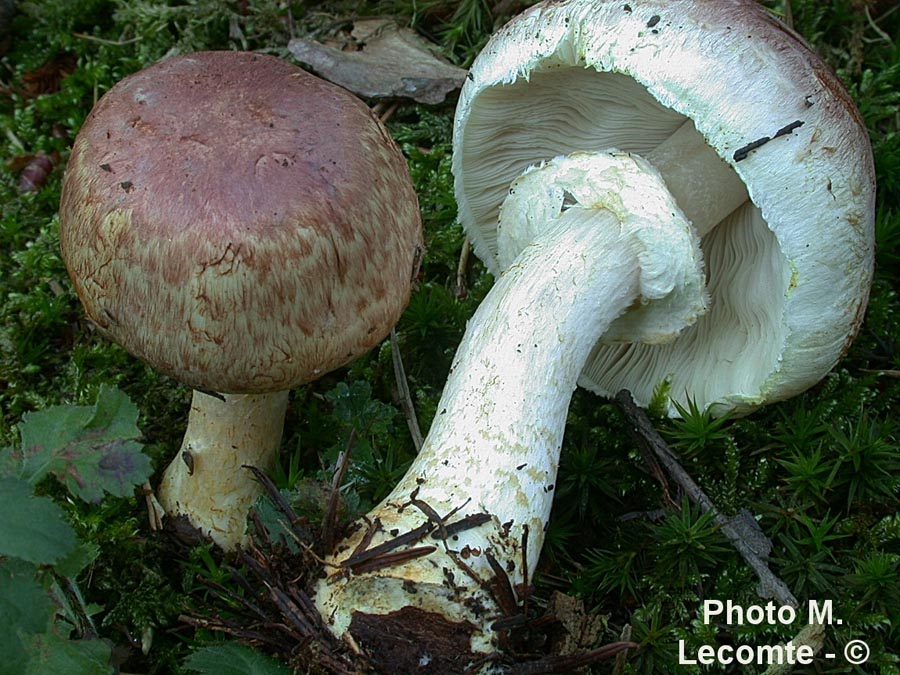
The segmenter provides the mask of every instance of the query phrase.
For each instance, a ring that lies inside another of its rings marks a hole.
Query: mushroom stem
[[[261,493],[261,488],[244,465],[252,465],[266,472],[271,471],[277,461],[289,391],[248,395],[211,395],[194,390],[186,432],[178,454],[165,471],[158,492],[159,499],[169,516],[185,516],[191,525],[209,536],[219,545],[228,550],[233,549],[241,543],[245,534],[247,514],[254,501]]]
[[[696,129],[692,120],[687,119],[672,135],[644,156],[660,173],[668,189],[701,237],[708,232],[749,199],[745,184],[738,174],[707,143]]]
[[[550,512],[568,406],[582,368],[599,336],[621,315],[646,295],[646,249],[660,242],[648,243],[647,224],[631,213],[616,212],[585,198],[581,184],[579,203],[565,204],[560,190],[548,195],[539,179],[535,187],[512,187],[526,203],[537,202],[554,214],[497,281],[468,324],[428,436],[405,477],[367,519],[378,530],[366,545],[367,550],[424,525],[432,530],[404,547],[419,557],[382,566],[377,557],[361,562],[360,542],[371,535],[371,528],[361,527],[338,547],[331,561],[345,569],[319,584],[317,606],[336,634],[348,633],[363,643],[374,616],[390,614],[416,628],[420,643],[446,638],[447,632],[466,638],[473,652],[489,651],[494,643],[493,620],[516,609],[507,600],[517,586],[530,579],[538,560]],[[661,212],[672,222],[659,228],[671,235],[666,254],[692,259],[688,225],[671,200]],[[370,650],[403,649],[380,639],[379,644],[362,646]],[[659,176],[655,183],[643,183],[665,193]],[[610,181],[600,193],[613,193],[616,184]],[[580,157],[573,172],[579,175],[585,171]],[[615,177],[626,182],[629,177],[615,169]]]
[[[500,278],[472,318],[458,350],[430,432],[407,475],[369,516],[383,528],[371,545],[390,538],[389,532],[409,532],[428,520],[428,516],[409,502],[412,495],[442,517],[461,507],[460,514],[486,513],[491,522],[458,534],[445,543],[461,555],[480,580],[493,576],[485,555],[490,552],[510,574],[513,584],[523,582],[520,547],[526,525],[528,529],[527,569],[534,570],[550,510],[567,409],[580,372],[598,335],[637,298],[638,277],[635,247],[607,211],[592,217],[574,216],[529,246]],[[441,611],[431,603],[478,598],[489,616],[498,614],[496,604],[441,547],[429,556],[377,572],[321,584],[318,597],[322,613],[340,635],[350,626],[352,612],[386,613],[392,602],[414,602],[428,611]],[[443,614],[452,620],[476,620],[469,609],[462,602]],[[362,529],[344,543],[335,558],[341,562],[365,534]],[[405,580],[414,580],[418,588],[415,597],[400,589]],[[443,570],[452,572],[452,586]],[[441,543],[429,537],[424,544]]]

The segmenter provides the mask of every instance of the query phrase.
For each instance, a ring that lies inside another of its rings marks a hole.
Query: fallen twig
[[[165,515],[165,510],[155,496],[155,492],[149,482],[144,482],[140,487],[140,492],[144,497],[147,510],[149,526],[152,531],[158,531],[163,529],[163,519]]]
[[[262,471],[252,465],[242,465],[242,467],[251,471],[256,479],[263,487],[265,492],[281,513],[287,517],[290,529],[299,541],[310,541],[314,540],[309,524],[306,518],[297,515],[293,508],[271,479]],[[263,526],[259,532],[260,536],[268,536]]]
[[[877,21],[875,21],[871,15],[869,7],[864,4],[863,11],[870,27],[879,37],[879,39],[893,45],[893,41],[890,35],[878,26]]]
[[[392,329],[390,335],[391,352],[394,372],[400,404],[405,416],[415,449],[418,454],[423,444],[423,438],[412,400],[400,352],[396,331]]]
[[[341,567],[348,568],[355,572],[359,565],[372,559],[395,551],[402,546],[412,545],[419,542],[435,528],[433,523],[427,521],[421,525],[371,548],[366,549],[352,555],[341,563]]]
[[[631,649],[638,649],[640,645],[633,642],[615,642],[593,650],[566,655],[551,656],[534,661],[517,664],[505,672],[509,675],[550,675],[561,673],[571,672],[603,660],[605,660]]]
[[[79,32],[73,32],[71,36],[81,39],[105,45],[114,46],[126,46],[140,41],[141,37],[136,37],[119,40],[111,40]]]
[[[645,443],[658,458],[675,482],[679,484],[690,499],[704,511],[714,513],[714,522],[731,542],[738,552],[757,575],[760,581],[758,592],[763,598],[774,597],[780,604],[798,608],[799,603],[786,584],[770,570],[765,560],[757,553],[758,547],[754,547],[753,540],[768,542],[755,520],[745,510],[733,518],[728,518],[719,513],[710,499],[681,466],[678,459],[653,426],[643,409],[637,406],[628,390],[622,390],[615,396],[615,400],[625,414],[640,442]],[[824,626],[818,622],[810,622],[790,641],[795,645],[807,645],[813,647],[814,652],[820,651],[824,643]],[[789,665],[772,665],[763,675],[785,675],[790,669]]]
[[[617,653],[613,671],[613,675],[623,675],[627,662],[627,650]],[[631,642],[632,632],[632,628],[631,624],[626,624],[623,629],[620,635],[620,641],[627,642]]]
[[[861,372],[870,373],[874,373],[894,378],[900,378],[900,370],[890,369],[861,369],[860,368]]]
[[[398,102],[394,102],[386,105],[384,102],[379,102],[372,107],[372,111],[377,115],[382,123],[386,123],[393,115],[399,107],[400,103]]]
[[[351,454],[356,438],[356,430],[352,428],[345,446],[338,457],[335,471],[332,478],[331,489],[322,528],[321,539],[321,551],[326,554],[331,553],[336,543],[336,535],[338,515],[338,509],[340,502],[340,489],[347,471]]]
[[[784,582],[772,573],[764,559],[760,557],[735,519],[728,518],[720,513],[710,499],[681,466],[677,458],[653,426],[643,409],[636,405],[630,393],[626,390],[622,390],[615,396],[615,400],[627,417],[640,441],[645,444],[656,456],[672,478],[681,487],[691,500],[705,512],[713,512],[714,522],[731,542],[738,552],[757,575],[761,583],[760,594],[764,597],[773,597],[783,605],[789,605],[797,609],[800,604]]]
[[[794,27],[793,15],[791,1],[789,0],[784,0],[783,5],[783,9],[782,22],[790,28]]]

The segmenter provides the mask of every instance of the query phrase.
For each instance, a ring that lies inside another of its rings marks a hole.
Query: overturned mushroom
[[[508,261],[498,249],[497,215],[509,183],[528,166],[560,154],[613,147],[645,156],[660,172],[676,200],[703,238],[711,311],[676,340],[666,344],[643,344],[606,337],[598,343],[579,383],[605,396],[629,388],[640,405],[648,403],[656,386],[667,380],[673,401],[746,411],[761,403],[788,398],[817,382],[840,358],[860,324],[869,290],[873,258],[874,172],[865,126],[839,80],[800,38],[752,0],[617,3],[571,0],[537,5],[497,34],[474,65],[456,117],[454,168],[461,220],[487,268],[497,274]]]
[[[78,134],[66,172],[60,210],[60,242],[67,268],[87,313],[102,331],[136,356],[195,389],[184,444],[162,479],[159,496],[169,515],[180,514],[222,546],[234,547],[243,537],[248,509],[261,490],[243,464],[270,471],[277,458],[289,389],[349,362],[381,341],[407,303],[422,237],[417,202],[403,157],[380,122],[352,95],[276,58],[249,53],[207,52],[171,58],[122,80],[100,100]]]
[[[495,35],[475,61],[457,107],[453,162],[461,221],[497,282],[467,327],[431,431],[406,477],[332,556],[341,571],[319,585],[317,604],[336,633],[353,639],[387,664],[400,653],[429,663],[446,634],[460,635],[470,651],[456,655],[458,669],[498,645],[493,620],[507,613],[535,569],[549,515],[568,400],[578,382],[604,395],[628,387],[645,404],[657,387],[667,382],[674,400],[743,411],[767,401],[783,399],[812,385],[835,364],[860,325],[872,273],[874,174],[866,133],[854,106],[834,75],[799,39],[752,0],[718,2],[567,0],[539,3]],[[367,640],[377,622],[413,624],[420,630],[416,641]],[[698,270],[679,219],[686,216],[702,249],[709,306],[693,276]],[[627,225],[645,203],[671,204],[654,212],[655,224]],[[633,189],[641,196],[626,209],[617,204]],[[653,245],[638,232],[658,231]],[[611,169],[630,162],[634,170]]]
[[[598,337],[633,305],[641,304],[641,330],[652,339],[667,336],[695,320],[705,307],[699,242],[658,175],[645,160],[623,153],[591,153],[560,158],[527,172],[513,184],[500,221],[511,227],[524,227],[534,218],[545,224],[538,236],[514,259],[472,317],[457,353],[432,427],[411,469],[392,493],[370,516],[386,532],[407,532],[431,523],[419,532],[428,544],[448,526],[456,532],[451,541],[445,536],[439,545],[449,547],[437,562],[437,551],[415,563],[360,575],[359,556],[351,553],[365,534],[360,530],[336,555],[351,576],[337,576],[320,584],[319,609],[337,632],[357,635],[368,619],[409,604],[407,623],[441,632],[463,633],[475,651],[488,651],[492,635],[481,623],[490,621],[494,599],[478,582],[492,555],[504,565],[526,559],[530,570],[536,565],[543,533],[545,514],[549,514],[565,420],[575,382]],[[450,514],[462,507],[465,514],[480,513],[490,516],[479,526],[458,531]],[[462,568],[449,550],[478,551]],[[527,551],[519,550],[524,527],[534,534]],[[454,655],[460,667],[472,656],[467,652]],[[433,622],[436,615],[453,623],[451,627]]]

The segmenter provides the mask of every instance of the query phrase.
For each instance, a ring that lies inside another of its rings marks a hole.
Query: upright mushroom
[[[473,64],[456,111],[453,166],[461,221],[497,282],[467,327],[431,431],[405,478],[331,558],[345,570],[321,583],[316,602],[336,633],[347,634],[387,665],[402,656],[409,673],[438,658],[451,635],[457,648],[453,673],[498,644],[492,621],[514,609],[516,589],[533,575],[548,519],[568,401],[577,381],[603,395],[628,387],[642,403],[665,381],[674,399],[741,411],[797,393],[815,383],[834,365],[858,329],[867,298],[873,259],[874,171],[865,129],[853,104],[837,79],[803,41],[752,0],[693,1],[685,0],[554,0],[535,5],[496,34]],[[702,249],[709,309],[704,315],[690,243],[679,225],[679,212],[689,219]],[[655,218],[659,240],[640,236],[642,218]],[[392,547],[392,561],[362,552],[381,545]],[[402,546],[389,541],[397,533],[413,532]]]
[[[407,303],[422,241],[418,206],[404,158],[380,122],[363,103],[345,91],[274,57],[241,52],[205,52],[170,58],[122,80],[101,98],[78,134],[66,169],[60,209],[60,242],[64,260],[85,310],[101,331],[139,358],[195,389],[184,444],[162,479],[159,498],[170,515],[180,514],[227,549],[243,538],[247,512],[260,489],[242,464],[270,470],[277,458],[289,388],[311,381],[357,357],[383,339]]]

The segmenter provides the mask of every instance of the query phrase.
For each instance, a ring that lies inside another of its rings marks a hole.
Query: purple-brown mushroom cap
[[[363,103],[345,91],[275,57],[243,52],[205,52],[170,58],[122,80],[100,99],[77,136],[65,175],[60,212],[60,242],[66,266],[88,314],[104,333],[161,371],[193,387],[227,393],[257,393],[287,389],[310,380],[361,355],[384,337],[407,303],[422,242],[417,200],[404,158],[380,122]]]

